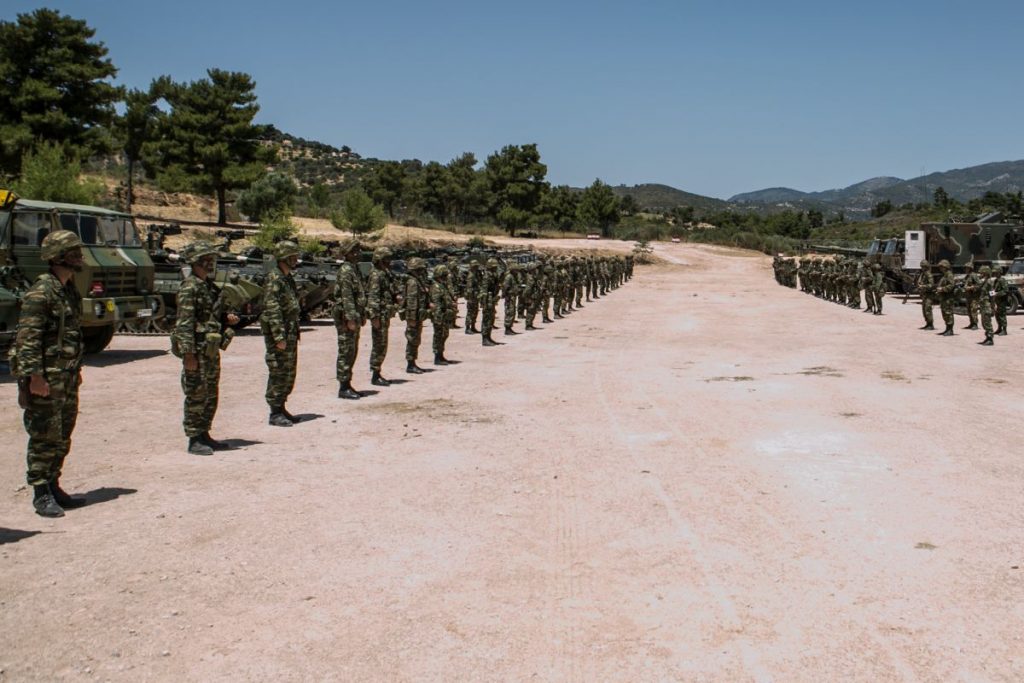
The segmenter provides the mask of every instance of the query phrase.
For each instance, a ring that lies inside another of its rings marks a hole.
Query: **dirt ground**
[[[951,340],[918,330],[920,310],[889,296],[883,318],[840,307],[774,284],[769,259],[704,246],[657,245],[666,264],[642,268],[627,286],[560,321],[488,349],[456,329],[448,348],[458,364],[419,376],[405,376],[401,324],[393,326],[385,376],[407,380],[353,403],[335,399],[333,326],[313,324],[302,335],[298,384],[288,407],[311,418],[289,430],[267,426],[261,337],[240,336],[224,358],[221,403],[213,434],[244,447],[208,458],[187,455],[180,425],[179,361],[166,352],[166,338],[120,338],[85,368],[79,424],[63,483],[92,503],[55,521],[35,516],[23,480],[23,435],[12,383],[0,384],[0,434],[8,445],[0,502],[0,680],[667,681],[1018,681],[1024,679],[1024,575],[1022,549],[1024,470],[1019,448],[1021,319],[991,348],[979,347],[980,334],[959,331]],[[355,386],[368,391],[368,332],[364,331]]]

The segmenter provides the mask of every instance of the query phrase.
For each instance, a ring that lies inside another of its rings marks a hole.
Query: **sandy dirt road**
[[[213,434],[250,445],[205,459],[184,454],[177,364],[161,338],[121,338],[86,367],[81,416],[64,482],[94,503],[57,521],[34,516],[23,480],[23,433],[11,383],[0,385],[4,458],[0,512],[0,680],[771,681],[1012,681],[1024,679],[1024,558],[1022,552],[1024,473],[1019,444],[1022,330],[1018,319],[993,348],[978,347],[975,332],[947,339],[917,330],[920,311],[890,296],[883,318],[847,309],[775,285],[767,258],[690,245],[658,245],[666,264],[644,268],[625,287],[554,324],[490,350],[456,330],[448,354],[463,363],[411,378],[403,373],[401,327],[393,328],[386,376],[410,380],[353,403],[334,399],[335,334],[330,324],[304,331],[292,411],[316,417],[287,430],[266,426],[261,338],[239,337],[224,359],[221,406]],[[365,330],[356,387],[369,390]]]

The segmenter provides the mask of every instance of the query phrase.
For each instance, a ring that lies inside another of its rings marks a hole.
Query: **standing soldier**
[[[1009,284],[1003,276],[1003,271],[1001,267],[997,265],[991,266],[992,274],[992,296],[994,307],[994,312],[997,323],[997,328],[994,334],[1004,336],[1008,334],[1007,326],[1007,311],[1009,292]]]
[[[491,338],[495,320],[497,299],[500,287],[498,269],[498,261],[494,258],[488,258],[486,268],[481,278],[478,290],[478,296],[481,308],[481,333],[483,346],[495,346],[499,344]]]
[[[989,266],[982,266],[979,270],[980,281],[979,290],[979,311],[982,325],[985,334],[985,338],[979,345],[994,346],[994,336],[992,324],[993,311],[992,306],[992,300],[990,294],[993,290],[994,281],[991,277],[991,272]]]
[[[464,326],[466,334],[473,334],[481,332],[476,326],[476,322],[479,305],[479,289],[481,276],[479,262],[477,261],[471,261],[465,278],[464,287],[464,294],[466,301],[466,314]]]
[[[974,330],[978,329],[978,321],[979,305],[981,290],[981,279],[979,275],[974,272],[974,263],[967,263],[965,267],[966,273],[963,283],[964,292],[966,301],[966,308],[970,324],[963,329]]]
[[[940,309],[945,327],[944,332],[939,336],[953,336],[954,321],[953,306],[956,284],[955,279],[948,261],[944,259],[938,264],[942,274],[939,281],[936,286],[935,290],[939,298]]]
[[[300,307],[296,284],[291,274],[298,262],[300,251],[298,245],[291,241],[283,241],[274,246],[276,265],[267,276],[263,292],[263,310],[260,317],[261,330],[265,341],[265,360],[268,367],[268,379],[265,397],[270,410],[268,422],[271,426],[290,427],[301,420],[286,410],[285,404],[294,387],[297,364],[297,348],[300,335],[299,325]]]
[[[409,274],[406,280],[404,303],[406,330],[405,334],[407,342],[406,349],[407,373],[414,374],[421,374],[425,371],[416,364],[421,338],[423,321],[428,317],[430,308],[428,287],[425,281],[426,275],[426,262],[421,257],[411,257],[407,263]]]
[[[922,313],[926,324],[919,329],[926,330],[934,330],[933,321],[933,300],[935,283],[930,264],[927,260],[922,260],[920,263],[921,272],[918,276],[916,286],[921,297]]]
[[[451,278],[449,268],[444,265],[437,265],[433,272],[433,280],[430,286],[429,297],[431,307],[430,313],[433,329],[432,347],[435,365],[446,365],[450,363],[444,355],[446,343],[450,330],[450,322],[456,304],[454,294],[451,290]]]
[[[874,274],[872,266],[864,258],[861,262],[858,268],[858,277],[859,277],[857,298],[859,303],[860,294],[859,290],[863,288],[865,305],[865,312],[875,313],[876,309],[874,298],[874,293],[873,282]]]
[[[871,268],[872,272],[871,290],[874,307],[874,315],[883,315],[883,300],[885,293],[884,277],[880,263],[874,263]]]
[[[387,353],[390,322],[400,298],[396,295],[394,279],[390,271],[391,250],[386,247],[377,247],[374,251],[372,259],[373,267],[368,279],[367,306],[366,312],[370,321],[372,345],[370,358],[371,384],[377,386],[390,386],[390,382],[381,375],[381,368]]]
[[[344,260],[337,273],[333,294],[335,302],[333,310],[333,316],[338,338],[338,351],[336,369],[336,377],[339,383],[338,398],[353,400],[361,398],[362,394],[352,388],[351,382],[354,365],[357,357],[361,326],[366,322],[366,300],[361,276],[356,269],[361,246],[355,240],[344,239],[339,248],[339,253]]]
[[[537,329],[534,323],[536,318],[538,306],[537,305],[538,298],[537,289],[537,263],[532,263],[525,266],[522,296],[526,303],[526,330],[533,330]]]
[[[188,441],[187,453],[206,456],[218,450],[229,450],[229,446],[212,438],[209,431],[218,406],[220,367],[220,352],[224,336],[221,332],[219,291],[210,278],[215,273],[217,250],[206,242],[196,242],[183,249],[183,260],[191,266],[191,272],[183,281],[177,294],[177,320],[171,336],[172,354],[183,359],[181,383],[184,394],[183,425]],[[232,314],[227,322],[237,322],[237,317]]]
[[[37,514],[46,517],[64,517],[64,510],[84,506],[85,500],[69,496],[59,485],[64,461],[70,449],[70,438],[76,424],[83,348],[80,320],[82,308],[81,297],[73,281],[73,275],[83,268],[82,241],[68,230],[58,230],[46,236],[41,243],[41,258],[49,263],[49,271],[39,276],[23,298],[15,342],[10,354],[13,372],[18,378],[18,403],[24,411],[23,423],[28,434],[27,459],[27,483],[33,487],[33,506]]]
[[[451,255],[446,258],[447,272],[447,288],[453,301],[453,309],[450,314],[450,329],[460,329],[457,322],[458,314],[458,300],[462,293],[462,286],[459,268],[459,261],[456,256]]]
[[[504,335],[514,335],[519,334],[512,329],[515,322],[517,310],[517,296],[519,288],[519,284],[515,272],[519,267],[515,264],[510,264],[502,280],[501,287],[501,293],[504,300]]]

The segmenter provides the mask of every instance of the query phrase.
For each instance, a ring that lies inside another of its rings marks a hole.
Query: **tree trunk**
[[[131,210],[134,198],[133,193],[133,178],[135,161],[129,157],[128,162],[127,184],[126,191],[126,207],[125,209],[126,213],[131,213]]]
[[[216,189],[217,194],[218,210],[218,219],[217,224],[223,226],[227,224],[226,215],[226,192],[225,187],[221,186]]]

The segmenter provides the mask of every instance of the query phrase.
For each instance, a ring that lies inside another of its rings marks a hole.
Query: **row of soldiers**
[[[935,267],[939,270],[937,278],[930,261],[922,260],[915,286],[920,295],[924,322],[921,330],[934,330],[933,307],[938,305],[945,326],[940,336],[954,336],[954,305],[963,300],[970,323],[963,329],[978,330],[980,321],[986,338],[979,345],[994,346],[994,336],[1008,334],[1006,313],[1011,289],[999,265],[983,265],[976,270],[973,263],[965,264],[965,277],[957,279],[948,260],[942,260]],[[806,257],[798,261],[777,255],[772,262],[777,282],[785,286],[796,288],[824,299],[859,309],[863,291],[866,311],[882,315],[882,302],[886,287],[880,263],[869,264],[866,259]],[[993,317],[998,325],[993,329]]]
[[[523,318],[530,330],[539,312],[548,323],[581,306],[612,291],[632,276],[632,258],[541,256],[537,263],[511,267],[502,275],[497,259],[489,259],[483,267],[473,263],[463,277],[457,260],[437,266],[428,278],[426,261],[415,256],[407,261],[408,276],[402,281],[391,269],[391,250],[379,246],[373,253],[373,268],[364,282],[357,267],[360,244],[350,240],[340,246],[343,261],[335,283],[333,316],[338,335],[339,398],[357,399],[363,396],[351,384],[361,328],[369,321],[372,337],[370,364],[373,385],[386,386],[391,383],[380,374],[387,351],[389,323],[396,313],[405,323],[407,373],[423,373],[416,363],[424,321],[432,321],[434,364],[446,365],[445,346],[450,329],[457,327],[458,299],[462,296],[476,305],[467,312],[466,331],[480,333],[485,346],[496,345],[491,336],[499,297],[505,301],[505,332],[512,335],[517,318]],[[10,359],[12,373],[18,377],[18,398],[29,438],[27,452],[27,481],[33,488],[33,506],[38,515],[60,518],[65,510],[85,505],[84,498],[68,495],[59,484],[77,417],[82,358],[81,299],[71,277],[83,267],[82,242],[76,234],[63,230],[50,232],[40,247],[49,268],[26,293]],[[204,241],[188,245],[180,254],[190,269],[178,292],[176,325],[171,335],[171,352],[182,360],[183,422],[189,453],[205,456],[232,446],[212,438],[210,430],[218,405],[221,353],[231,341],[231,326],[239,321],[227,308],[213,279],[218,249]],[[298,290],[292,273],[299,263],[299,246],[287,240],[274,246],[275,265],[264,282],[263,309],[260,319],[268,376],[265,398],[270,409],[269,425],[288,427],[301,420],[284,407],[294,386],[300,335]],[[481,314],[481,330],[476,330],[476,315]]]

